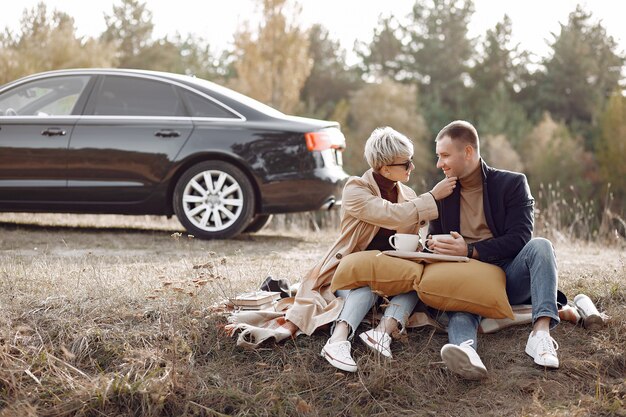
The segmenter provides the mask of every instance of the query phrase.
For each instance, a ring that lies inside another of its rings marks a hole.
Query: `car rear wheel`
[[[244,231],[244,233],[254,233],[259,231],[265,227],[269,223],[273,216],[274,215],[268,214],[260,214],[255,216],[247,227]]]
[[[180,177],[175,189],[173,199],[174,210],[179,220],[188,231],[196,237],[210,239],[221,239],[233,237],[242,232],[251,222],[254,211],[254,194],[252,186],[245,174],[239,169],[231,164],[221,161],[206,161],[193,166]]]

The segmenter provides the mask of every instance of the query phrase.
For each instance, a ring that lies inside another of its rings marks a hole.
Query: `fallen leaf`
[[[299,413],[308,413],[312,411],[312,406],[308,403],[302,399],[297,400],[296,409]]]
[[[66,348],[67,347],[61,346],[61,350],[66,359],[71,360],[75,359],[75,355]]]

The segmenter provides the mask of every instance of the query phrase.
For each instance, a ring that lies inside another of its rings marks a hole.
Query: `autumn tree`
[[[350,101],[350,134],[347,138],[347,148],[345,154],[345,160],[346,170],[353,175],[359,175],[369,168],[363,157],[365,142],[375,128],[383,126],[389,126],[411,138],[415,147],[413,158],[416,168],[411,180],[412,185],[417,185],[419,189],[424,190],[424,183],[429,183],[434,171],[434,164],[432,160],[434,143],[429,142],[426,136],[426,129],[424,120],[417,107],[417,86],[402,84],[384,77],[380,82],[368,84],[354,94]]]
[[[614,195],[618,210],[623,214],[626,206],[626,99],[622,94],[621,90],[617,89],[611,96],[603,113],[600,118],[600,134],[596,143],[596,156],[599,166],[601,176],[603,181],[611,184],[610,188]]]
[[[239,91],[285,112],[293,112],[299,104],[300,92],[311,70],[312,63],[309,54],[309,42],[308,33],[300,27],[297,21],[300,10],[299,6],[286,0],[258,0],[262,11],[262,20],[255,30],[251,30],[246,24],[239,28],[235,34],[235,62],[236,78],[233,82],[233,87]]]
[[[114,59],[114,49],[96,39],[77,36],[73,18],[65,13],[55,10],[49,13],[45,4],[42,2],[32,9],[25,9],[22,16],[18,33],[12,33],[7,30],[0,37],[0,84],[13,80],[20,77],[43,71],[66,68],[87,67],[103,67],[110,66]]]
[[[565,188],[573,187],[578,195],[585,198],[589,196],[591,185],[589,179],[585,177],[586,173],[591,171],[591,155],[584,150],[581,137],[574,137],[565,124],[554,121],[550,114],[546,112],[543,118],[532,130],[524,140],[521,154],[526,170],[531,190],[537,191],[541,184],[558,186]]]
[[[480,147],[481,157],[491,166],[496,168],[519,172],[524,172],[524,165],[519,154],[513,147],[505,136],[501,134],[497,135],[491,135],[481,135],[480,142]]]

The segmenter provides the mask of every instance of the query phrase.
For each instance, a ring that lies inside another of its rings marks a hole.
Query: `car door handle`
[[[56,136],[64,136],[66,135],[66,131],[62,129],[56,128],[49,128],[44,130],[40,133],[44,136],[51,136],[49,137]]]
[[[155,133],[155,136],[160,137],[166,138],[171,137],[178,137],[180,136],[180,132],[172,130],[166,129],[162,130],[160,130]]]

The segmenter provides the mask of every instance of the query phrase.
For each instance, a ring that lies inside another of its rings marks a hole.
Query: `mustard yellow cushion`
[[[470,259],[470,263],[460,262],[438,262],[426,265],[420,281],[415,281],[414,287],[422,301],[427,305],[443,311],[461,311],[473,313],[490,318],[509,318],[513,320],[514,316],[506,292],[506,279],[504,271],[497,266]]]
[[[424,266],[413,261],[385,255],[378,250],[354,252],[342,258],[334,274],[331,284],[331,291],[343,289],[352,289],[366,286],[387,296],[391,296],[411,291],[413,290],[413,283],[421,277]]]

